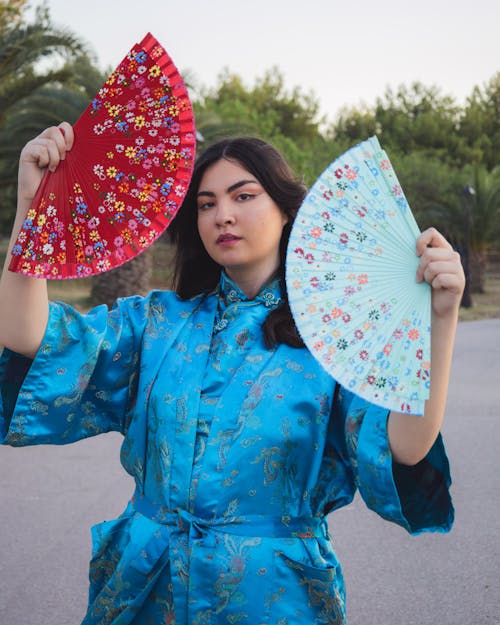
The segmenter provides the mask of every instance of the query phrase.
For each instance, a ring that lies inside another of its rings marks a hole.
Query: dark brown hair
[[[197,194],[201,180],[206,170],[221,159],[225,159],[237,162],[256,178],[271,198],[288,218],[288,222],[284,226],[280,243],[280,264],[278,273],[281,280],[284,297],[284,303],[269,314],[263,326],[265,340],[268,347],[282,342],[295,347],[304,347],[294,323],[289,306],[285,280],[285,263],[287,246],[293,222],[306,193],[306,187],[295,178],[289,166],[281,154],[272,146],[261,139],[250,137],[242,137],[223,140],[207,148],[196,161],[191,182],[183,203],[169,230],[171,238],[176,245],[174,272],[174,288],[180,297],[186,298],[215,289],[219,281],[222,268],[206,252],[198,232],[197,223]]]

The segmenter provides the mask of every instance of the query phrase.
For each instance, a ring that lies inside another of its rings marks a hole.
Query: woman
[[[123,433],[122,464],[136,481],[136,492],[121,518],[93,527],[89,606],[84,624],[174,623],[178,625],[346,623],[342,574],[330,542],[325,516],[351,501],[357,487],[370,508],[413,533],[449,529],[452,522],[448,467],[439,432],[444,412],[457,313],[464,281],[459,258],[434,228],[421,234],[415,251],[421,258],[417,278],[433,285],[432,390],[423,417],[395,414],[367,403],[338,386],[303,346],[290,314],[283,277],[285,249],[293,219],[304,195],[303,186],[295,181],[280,154],[262,141],[242,139],[214,145],[198,160],[189,192],[171,230],[177,245],[176,290],[119,300],[111,312],[102,305],[83,317],[65,304],[49,305],[43,281],[4,271],[0,288],[0,342],[6,345],[0,371],[3,384],[2,439],[6,444],[67,443],[114,429]],[[63,123],[64,136],[57,128],[48,129],[23,149],[20,162],[18,215],[13,239],[46,167],[53,170],[73,144],[72,128]]]

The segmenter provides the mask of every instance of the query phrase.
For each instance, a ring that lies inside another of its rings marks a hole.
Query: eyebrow
[[[255,184],[259,184],[257,180],[253,179],[247,180],[242,180],[235,183],[228,187],[226,193],[230,193],[239,188],[247,184],[251,183]],[[215,193],[210,191],[201,191],[197,193],[197,198],[202,196],[215,197]]]

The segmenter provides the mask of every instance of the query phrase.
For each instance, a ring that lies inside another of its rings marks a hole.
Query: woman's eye
[[[249,199],[253,197],[253,195],[249,193],[241,193],[238,195],[238,199],[244,201]]]
[[[201,211],[206,210],[212,207],[213,206],[213,202],[205,202],[203,203],[198,205],[198,211]]]

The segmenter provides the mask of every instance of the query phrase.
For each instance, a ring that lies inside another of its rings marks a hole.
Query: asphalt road
[[[359,499],[330,518],[330,526],[338,555],[343,563],[348,595],[349,625],[500,625],[500,472],[498,466],[500,443],[500,319],[460,323],[454,359],[453,377],[444,436],[451,463],[454,483],[452,489],[456,513],[455,527],[450,534],[429,534],[413,537],[367,510]],[[120,468],[118,457],[121,436],[109,434],[66,447],[0,448],[0,625],[79,625],[85,612],[87,587],[87,568],[90,555],[90,525],[120,514],[132,491],[131,481]]]

